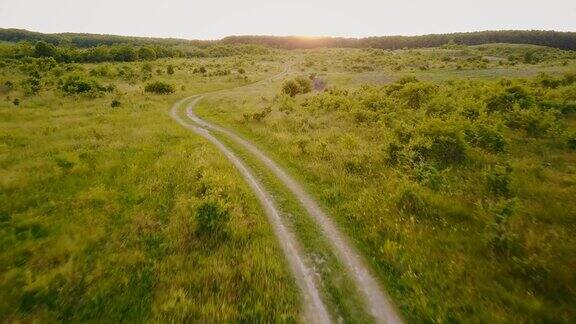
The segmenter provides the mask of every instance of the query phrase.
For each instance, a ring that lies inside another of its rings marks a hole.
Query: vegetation
[[[273,233],[257,201],[234,169],[217,150],[183,128],[177,127],[165,111],[184,95],[244,85],[279,70],[273,58],[251,57],[242,58],[156,60],[148,62],[84,64],[60,63],[49,58],[28,58],[4,60],[0,63],[0,196],[0,320],[10,322],[88,322],[197,321],[248,322],[297,321],[301,318],[299,296]],[[165,70],[174,66],[174,73],[153,76],[156,80],[173,85],[173,93],[157,96],[144,93],[147,71]],[[247,78],[232,75],[214,76],[194,74],[193,69],[203,65],[209,71],[217,68],[222,69],[244,68]]]
[[[149,92],[157,94],[166,94],[173,93],[174,91],[174,87],[170,84],[163,82],[160,81],[157,81],[146,84],[145,89],[146,92]]]
[[[325,90],[293,97],[285,96],[289,81],[256,91],[248,98],[245,93],[227,94],[203,103],[198,114],[234,129],[255,142],[302,181],[353,239],[371,262],[408,321],[482,321],[550,321],[571,322],[575,317],[576,294],[569,287],[576,286],[576,278],[573,274],[576,241],[570,233],[575,225],[576,206],[571,198],[576,192],[574,177],[576,153],[572,147],[576,124],[573,107],[575,100],[574,53],[526,46],[495,45],[469,48],[387,52],[370,50],[318,50],[303,52],[295,69],[299,73],[315,73],[329,85]],[[484,64],[471,62],[464,69],[453,63],[463,50],[470,55],[523,57],[523,53],[535,51],[541,59],[515,62],[512,68],[491,60]],[[381,85],[362,84],[365,75],[371,77],[378,71],[389,79],[373,79]],[[241,117],[267,110],[266,117],[260,120]],[[405,64],[412,61],[430,68],[422,69]],[[350,64],[363,64],[367,69],[351,69]]]
[[[232,129],[254,142],[294,175],[313,194],[362,253],[408,322],[575,322],[576,240],[572,234],[576,226],[576,53],[568,50],[574,33],[522,32],[492,32],[398,38],[297,40],[293,38],[230,38],[214,42],[205,42],[72,34],[47,35],[14,30],[0,30],[0,53],[0,319],[9,322],[182,322],[301,322],[300,298],[277,242],[259,204],[233,166],[212,145],[174,124],[166,112],[173,103],[189,95],[246,85],[279,72],[288,61],[292,72],[283,80],[260,83],[253,88],[211,97],[201,101],[198,113]],[[252,167],[278,200],[322,283],[321,291],[334,318],[343,322],[370,321],[341,265],[309,218],[282,186],[244,151],[227,142]],[[551,45],[555,47],[501,44],[466,46],[495,40]],[[283,47],[356,47],[288,51],[268,48],[261,44]]]

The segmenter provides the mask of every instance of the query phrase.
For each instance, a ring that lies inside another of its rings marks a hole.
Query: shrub
[[[283,83],[282,88],[282,93],[289,95],[291,97],[295,97],[299,92],[299,87],[298,83],[294,80],[287,80]]]
[[[507,143],[504,137],[499,131],[494,128],[481,124],[473,128],[466,131],[466,137],[469,143],[473,145],[493,152],[500,153],[505,152],[507,145]]]
[[[290,97],[294,97],[298,94],[304,94],[310,92],[312,89],[312,85],[311,81],[307,78],[303,77],[296,77],[298,78],[287,80],[282,84],[282,93],[289,95]]]
[[[487,111],[492,113],[493,112],[506,112],[512,110],[514,105],[514,101],[512,97],[504,93],[494,95],[489,98],[485,101]]]
[[[386,150],[386,162],[390,165],[395,165],[399,163],[403,148],[399,143],[395,142],[391,142],[388,146]]]
[[[437,128],[425,131],[422,137],[414,141],[415,143],[414,147],[416,155],[426,161],[432,161],[444,165],[450,165],[462,163],[467,159],[467,146],[460,131],[451,129],[446,126],[446,128]]]
[[[511,179],[511,174],[513,170],[511,166],[508,165],[504,166],[496,166],[488,171],[486,175],[487,187],[490,192],[497,196],[502,196],[506,197],[510,196],[511,191],[510,187]]]
[[[169,75],[173,75],[175,71],[173,66],[171,65],[170,64],[167,68],[167,72]]]
[[[312,89],[312,84],[310,79],[300,76],[295,79],[295,80],[299,87],[299,93],[304,94],[310,92]]]
[[[269,115],[272,111],[271,107],[266,107],[260,112],[251,113],[247,113],[243,114],[243,117],[247,120],[253,120],[257,122],[260,122]]]
[[[441,172],[437,170],[434,166],[425,163],[421,163],[416,166],[415,170],[416,172],[415,177],[418,182],[422,184],[435,191],[439,190],[443,184],[444,184],[445,180]]]
[[[197,223],[197,233],[200,235],[214,235],[218,236],[227,232],[227,225],[230,218],[230,213],[217,202],[213,201],[209,201],[201,204],[198,208],[196,213]]]
[[[429,100],[432,93],[434,89],[434,86],[425,83],[415,82],[410,82],[405,85],[399,92],[399,97],[404,101],[406,106],[413,109],[417,109],[421,107],[425,103]]]
[[[169,94],[175,92],[174,87],[170,84],[163,82],[159,81],[155,81],[155,82],[148,83],[145,87],[144,91],[156,94]]]
[[[41,87],[41,83],[39,78],[35,77],[29,77],[21,82],[22,89],[23,89],[25,94],[28,95],[32,95],[36,94],[40,91]]]
[[[402,192],[398,197],[396,203],[396,207],[402,212],[410,215],[419,216],[425,216],[430,215],[430,209],[425,199],[415,190],[411,188],[405,188]]]
[[[524,110],[517,110],[507,116],[507,124],[512,127],[525,130],[528,136],[536,138],[546,137],[555,127],[559,126],[556,114],[553,110],[543,111],[537,108],[531,108]]]
[[[461,136],[454,134],[446,133],[448,134],[440,134],[434,137],[432,144],[428,153],[432,157],[436,160],[446,164],[452,164],[459,163],[463,162],[466,158],[466,146]]]
[[[513,86],[506,89],[506,91],[507,95],[511,98],[513,102],[517,103],[521,108],[525,109],[530,107],[534,105],[534,99],[524,87],[520,86]]]
[[[92,93],[94,94],[100,92],[109,92],[113,91],[114,87],[113,85],[103,86],[96,81],[92,79],[88,79],[78,75],[74,75],[67,78],[65,82],[62,84],[61,89],[64,92],[69,95],[76,94]]]
[[[573,150],[576,150],[576,134],[572,134],[568,140],[568,147]]]
[[[113,108],[119,107],[121,106],[121,102],[115,99],[113,100],[112,101],[110,105]]]
[[[508,254],[512,252],[517,245],[517,236],[510,228],[509,221],[515,212],[517,201],[514,199],[510,199],[501,201],[493,206],[492,205],[491,212],[494,218],[494,221],[488,225],[489,235],[488,243],[493,251],[499,254]]]

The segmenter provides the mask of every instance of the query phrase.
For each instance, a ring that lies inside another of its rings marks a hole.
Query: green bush
[[[300,76],[295,79],[295,80],[299,87],[299,92],[300,94],[304,94],[310,92],[312,89],[312,84],[311,79]]]
[[[41,82],[39,78],[37,77],[29,77],[21,82],[21,86],[23,90],[26,95],[32,95],[36,94],[40,91],[41,87]]]
[[[473,128],[466,131],[466,137],[469,143],[475,146],[497,153],[501,153],[506,151],[507,143],[504,137],[501,132],[494,128],[483,124],[479,124]]]
[[[502,255],[508,255],[514,252],[518,247],[518,236],[511,229],[509,223],[512,216],[514,215],[517,203],[516,199],[507,199],[509,200],[504,200],[492,206],[491,211],[495,220],[488,225],[488,243],[491,249],[495,252]]]
[[[289,95],[290,97],[294,97],[299,94],[304,94],[310,92],[312,89],[312,85],[311,81],[307,78],[303,77],[296,77],[296,78],[284,81],[282,88],[282,93]]]
[[[531,108],[529,109],[521,110],[517,109],[512,113],[506,116],[507,124],[512,127],[525,130],[528,136],[536,138],[540,138],[545,137],[553,133],[552,130],[560,126],[556,111],[550,110],[544,111],[537,108]]]
[[[148,83],[145,87],[144,91],[156,94],[169,94],[175,92],[174,87],[170,84],[163,82],[159,81],[155,81],[155,82]]]
[[[403,100],[405,104],[408,108],[417,109],[430,100],[432,94],[435,88],[435,87],[426,83],[418,82],[410,82],[405,85],[399,92],[399,97]]]
[[[425,217],[431,215],[430,207],[426,200],[423,198],[419,192],[412,188],[405,188],[396,199],[396,205],[397,209],[403,213],[419,217]]]
[[[514,101],[512,97],[508,94],[504,93],[499,93],[501,94],[494,95],[488,98],[485,102],[486,106],[486,110],[491,113],[496,112],[507,112],[512,110],[514,106]]]
[[[295,97],[299,92],[299,87],[298,83],[294,80],[287,80],[283,83],[282,88],[282,93],[289,95],[291,97]]]
[[[487,187],[490,192],[497,196],[502,196],[506,197],[510,196],[511,190],[510,186],[511,182],[511,174],[513,170],[511,166],[507,165],[505,166],[496,166],[493,168],[489,169],[486,175]]]
[[[85,78],[79,75],[74,75],[69,77],[68,77],[61,87],[61,90],[68,95],[89,93],[96,94],[100,92],[110,92],[114,90],[114,85],[104,86],[100,85],[96,80]]]
[[[568,147],[573,150],[576,150],[576,134],[573,134],[569,137],[568,142]]]
[[[213,235],[218,236],[227,232],[227,226],[230,219],[230,213],[217,202],[213,201],[209,201],[201,204],[198,208],[196,213],[197,223],[197,233],[200,235]]]

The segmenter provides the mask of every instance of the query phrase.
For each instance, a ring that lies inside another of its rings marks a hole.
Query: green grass
[[[326,62],[357,56],[360,50],[317,50],[299,54],[298,60],[312,62],[301,69],[296,66],[292,73],[304,75],[315,73],[328,80],[328,87],[336,85],[349,91],[299,96],[294,100],[276,97],[280,92],[280,82],[268,87],[207,98],[197,110],[200,116],[231,128],[260,147],[302,183],[322,204],[368,259],[409,322],[447,321],[465,322],[544,321],[572,322],[575,317],[576,296],[572,288],[576,281],[573,273],[576,242],[570,233],[575,229],[576,206],[572,198],[576,193],[576,153],[568,147],[566,139],[576,133],[573,115],[533,108],[526,110],[520,108],[502,113],[487,113],[485,101],[492,95],[519,85],[536,101],[574,102],[574,84],[553,89],[544,87],[540,77],[530,77],[543,71],[555,75],[573,70],[574,60],[566,65],[552,58],[537,65],[527,64],[505,69],[491,76],[491,69],[474,69],[453,73],[443,69],[408,73],[429,81],[434,90],[428,92],[426,83],[400,87],[399,94],[386,94],[392,87],[357,87],[355,81],[363,72],[343,72],[337,63],[332,69]],[[498,143],[463,142],[464,160],[452,160],[446,151],[434,152],[429,132],[436,127],[450,136],[464,136],[465,130],[474,130],[484,123],[495,128],[508,144],[502,153],[495,152],[484,146]],[[396,165],[389,163],[389,144],[400,141],[402,161]],[[271,112],[259,122],[243,117],[264,111],[271,106]],[[516,205],[514,213],[500,220],[505,202]],[[463,116],[475,109],[481,113],[477,121]],[[501,77],[516,79],[521,76],[530,76],[528,80],[520,79],[508,83],[499,81]],[[496,175],[496,171],[508,166],[512,169],[510,174]],[[414,98],[424,100],[415,108],[407,107]],[[381,75],[389,82],[396,80],[382,70]],[[414,154],[425,154],[422,163]],[[408,140],[402,140],[403,133],[409,134]],[[341,75],[337,81],[330,76]]]
[[[165,96],[150,95],[142,92],[144,82],[139,79],[132,83],[115,76],[97,78],[101,83],[115,83],[117,90],[110,94],[65,96],[55,87],[56,80],[48,73],[42,76],[43,87],[38,95],[25,96],[18,87],[2,97],[21,98],[20,106],[15,107],[10,100],[1,100],[0,110],[0,318],[5,321],[75,322],[92,321],[114,322],[169,321],[211,321],[238,322],[301,321],[299,296],[276,240],[257,201],[232,165],[213,146],[177,124],[168,115],[171,104],[185,95],[241,85],[279,70],[279,65],[272,64],[269,71],[246,68],[250,80],[237,79],[231,76],[201,77],[182,67],[172,77],[165,74],[156,77],[176,86],[176,93]],[[218,235],[199,234],[196,215],[200,207],[209,202],[214,203],[231,216],[225,231]],[[209,64],[205,61],[172,60],[152,63],[154,67],[165,68],[166,64]],[[23,78],[10,66],[2,71],[2,81]],[[121,102],[121,107],[110,108],[113,97]],[[235,59],[221,59],[218,63],[233,64]],[[86,74],[93,65],[80,65]],[[138,71],[140,63],[132,63],[131,67]]]
[[[306,76],[314,73],[338,91],[299,95],[294,99],[279,97],[281,82],[272,82],[204,99],[197,112],[253,141],[304,185],[334,219],[368,261],[409,322],[575,321],[575,219],[576,153],[569,146],[576,133],[576,119],[570,111],[576,98],[573,84],[553,85],[565,72],[575,71],[575,53],[538,47],[502,45],[393,51],[346,49],[276,51],[271,55],[247,55],[218,58],[164,59],[148,62],[85,64],[56,63],[41,59],[3,60],[0,64],[0,319],[4,321],[129,322],[153,321],[302,322],[300,297],[275,238],[259,204],[237,172],[215,147],[174,122],[167,113],[174,102],[189,95],[245,85],[279,72],[285,59],[295,63],[291,74]],[[248,164],[272,192],[322,280],[321,291],[335,319],[350,322],[369,322],[351,283],[318,231],[285,188],[243,149],[222,137]],[[156,80],[171,84],[176,91],[165,96],[144,92],[145,85]],[[223,215],[217,228],[198,224],[209,215]],[[405,76],[415,76],[424,82],[390,85]],[[511,99],[514,107],[488,113],[489,98],[498,110]],[[65,94],[64,88],[74,92],[87,85],[92,90],[78,94]],[[33,95],[34,79],[39,79],[40,91]]]

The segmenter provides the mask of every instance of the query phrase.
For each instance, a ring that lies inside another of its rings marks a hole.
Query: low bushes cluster
[[[299,94],[304,94],[310,92],[312,89],[312,83],[309,78],[301,77],[295,77],[297,78],[287,80],[283,83],[282,88],[282,93],[286,94],[292,97],[294,97]]]
[[[100,84],[100,83],[93,79],[83,77],[79,75],[74,75],[67,78],[63,83],[61,89],[64,93],[69,95],[78,94],[83,94],[87,93],[96,94],[103,92],[111,92],[115,89],[113,85],[104,86]]]
[[[155,81],[147,84],[146,85],[144,89],[147,92],[157,94],[169,94],[174,92],[175,91],[174,86],[165,82],[159,81]]]

